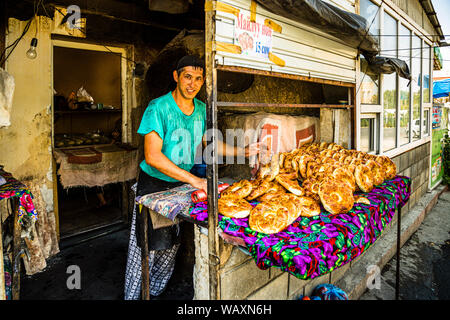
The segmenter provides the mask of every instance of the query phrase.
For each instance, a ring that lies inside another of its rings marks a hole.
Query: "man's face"
[[[203,69],[189,66],[182,69],[181,75],[176,71],[173,72],[174,79],[177,83],[177,88],[181,95],[186,99],[193,99],[197,94],[201,88],[204,82]]]

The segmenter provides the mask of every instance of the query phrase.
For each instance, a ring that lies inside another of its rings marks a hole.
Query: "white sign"
[[[264,24],[264,20],[260,17],[256,17],[256,21],[252,22],[250,19],[250,13],[239,13],[239,14],[235,21],[235,44],[239,45],[242,50],[242,54],[247,55],[252,57],[267,58],[272,46],[272,29]]]

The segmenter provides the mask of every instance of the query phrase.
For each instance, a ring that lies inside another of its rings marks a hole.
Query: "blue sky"
[[[449,17],[450,13],[450,0],[432,0],[433,5],[437,14],[438,19],[442,28],[444,35],[446,35],[446,42],[450,44],[450,21]],[[434,76],[450,76],[450,46],[445,48],[441,48],[441,52],[444,60],[443,65],[444,66],[443,70],[434,72]]]

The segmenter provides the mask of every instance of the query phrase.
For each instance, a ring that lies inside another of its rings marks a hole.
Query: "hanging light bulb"
[[[32,38],[30,46],[30,48],[26,53],[27,57],[30,59],[35,59],[37,57],[37,53],[36,49],[38,41],[38,39],[36,38]]]

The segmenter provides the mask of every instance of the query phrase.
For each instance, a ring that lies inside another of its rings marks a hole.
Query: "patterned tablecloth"
[[[194,204],[191,199],[191,194],[197,189],[188,184],[183,185],[167,190],[149,194],[138,197],[135,200],[137,204],[144,206],[156,212],[169,219],[174,220],[179,215],[186,217],[190,217],[190,210]],[[218,184],[222,184],[224,182],[219,181]]]
[[[189,184],[186,184],[164,191],[153,193],[138,197],[136,197],[136,203],[145,206],[167,218],[174,220],[177,215],[189,215],[189,210],[193,204],[191,199],[191,195],[196,189]]]
[[[263,270],[272,267],[276,267],[293,275],[300,279],[311,279],[325,274],[348,263],[362,254],[380,237],[382,232],[391,221],[397,208],[403,206],[409,198],[411,190],[411,179],[403,176],[398,176],[375,188],[369,193],[361,194],[370,200],[370,205],[356,203],[347,214],[332,215],[323,209],[320,215],[312,218],[300,217],[284,231],[271,235],[255,232],[249,228],[248,218],[240,219],[233,219],[218,215],[219,225],[224,234],[242,239],[258,267]],[[207,204],[203,202],[191,206],[190,215],[194,220],[203,221],[207,220]],[[254,207],[258,202],[251,202]]]
[[[29,216],[32,220],[37,220],[38,215],[32,200],[33,196],[29,189],[22,183],[14,178],[11,174],[0,169],[0,174],[6,181],[6,183],[0,186],[0,200],[15,197],[19,197],[18,216],[19,221],[22,225],[22,220],[25,215]]]

